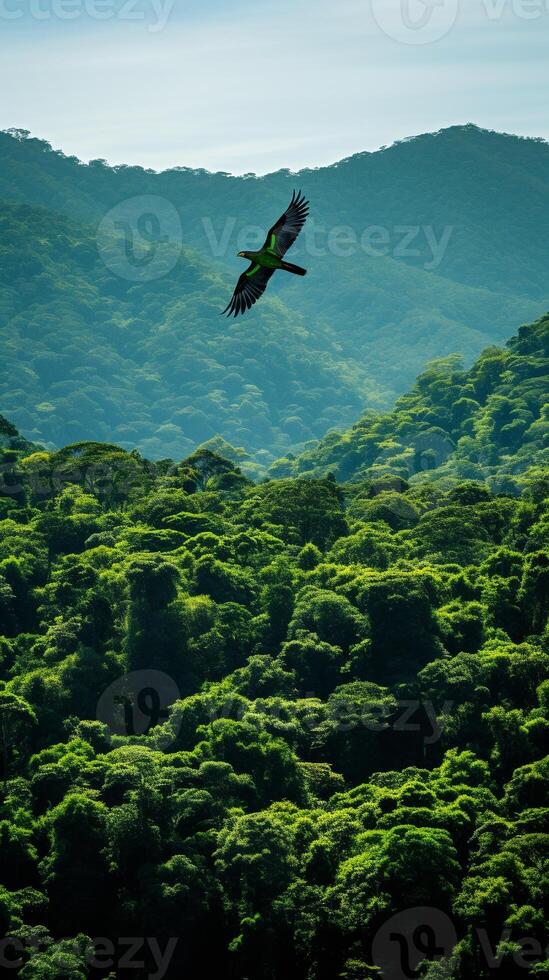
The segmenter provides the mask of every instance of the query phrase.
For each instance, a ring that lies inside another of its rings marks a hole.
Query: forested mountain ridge
[[[364,407],[385,408],[410,385],[427,360],[454,352],[470,361],[488,344],[505,340],[517,323],[535,319],[549,306],[546,282],[549,149],[543,141],[523,140],[469,127],[459,127],[407,141],[379,152],[362,154],[328,168],[254,178],[177,169],[158,174],[135,167],[109,167],[100,161],[83,164],[22,133],[0,134],[0,196],[4,201],[0,238],[2,278],[2,330],[8,339],[8,360],[1,362],[0,397],[3,410],[29,439],[59,445],[79,439],[103,438],[153,457],[182,456],[217,434],[264,465],[334,428],[349,426]],[[310,196],[314,210],[294,253],[310,271],[305,282],[281,278],[245,320],[230,323],[219,318],[242,267],[234,255],[250,225],[266,228],[284,207],[296,183]],[[123,234],[106,245],[97,230],[110,209],[130,200],[145,208],[173,209],[181,228],[177,262],[158,278],[125,279],[124,258],[129,240]]]
[[[231,462],[203,449],[180,462],[150,462],[135,452],[99,442],[78,443],[52,453],[25,443],[7,420],[0,419],[0,859],[0,918],[8,957],[20,957],[22,980],[80,980],[122,972],[125,936],[147,936],[138,950],[146,973],[172,978],[222,976],[248,980],[377,980],[396,963],[423,980],[491,980],[496,948],[500,980],[545,976],[543,870],[546,854],[549,561],[549,475],[541,441],[530,432],[547,354],[547,319],[521,330],[507,351],[491,351],[474,366],[467,383],[487,408],[505,381],[518,404],[491,413],[483,429],[483,448],[494,462],[494,488],[440,466],[429,482],[407,484],[394,457],[402,404],[383,430],[391,466],[363,476],[349,465],[350,482],[339,485],[333,476],[285,478],[254,484]],[[462,416],[464,372],[428,373],[403,402],[410,413],[439,423],[442,410]],[[505,476],[511,439],[521,471]]]
[[[508,341],[506,348],[489,347],[468,371],[453,357],[433,363],[417,380],[412,390],[398,400],[392,412],[380,415],[368,413],[347,432],[331,433],[296,459],[281,459],[271,469],[272,475],[321,475],[331,472],[341,481],[388,475],[416,482],[436,478],[484,480],[496,489],[515,493],[520,484],[520,474],[534,465],[549,465],[549,314],[535,323],[521,327],[517,335]]]
[[[546,274],[547,244],[549,237],[549,144],[542,139],[522,138],[467,125],[414,137],[374,152],[364,152],[329,166],[292,173],[285,170],[257,178],[253,174],[242,177],[178,167],[159,173],[136,166],[109,166],[100,159],[84,164],[20,129],[0,133],[0,199],[40,205],[94,225],[107,210],[129,195],[164,194],[184,216],[185,242],[205,250],[208,246],[203,218],[210,215],[214,229],[220,231],[225,216],[235,217],[238,225],[259,221],[267,227],[296,179],[302,181],[315,205],[317,224],[346,225],[362,230],[369,225],[392,229],[399,225],[449,225],[454,228],[442,274],[464,284],[547,299]],[[413,243],[419,254],[401,257],[409,264],[420,267],[428,258],[427,244],[418,237]]]

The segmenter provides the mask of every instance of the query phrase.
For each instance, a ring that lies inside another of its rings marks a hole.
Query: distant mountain
[[[411,391],[399,399],[393,411],[382,415],[367,414],[347,432],[329,434],[317,445],[295,459],[280,460],[270,471],[273,476],[304,475],[324,476],[331,472],[341,482],[381,478],[390,488],[392,480],[417,482],[433,478],[472,479],[486,482],[498,491],[516,491],[521,472],[533,467],[546,467],[549,463],[549,314],[532,325],[522,327],[503,349],[493,347],[486,349],[470,370],[463,370],[453,357],[434,363],[420,376]]]
[[[470,363],[487,344],[504,341],[519,322],[533,320],[549,308],[549,146],[542,141],[521,139],[465,126],[423,136],[315,170],[240,177],[181,168],[158,174],[138,167],[109,167],[101,160],[85,165],[21,131],[0,134],[0,197],[6,202],[0,227],[0,307],[7,354],[0,369],[0,406],[28,438],[60,445],[81,438],[100,438],[138,448],[151,457],[186,455],[197,443],[219,436],[264,463],[320,437],[329,429],[349,426],[364,407],[387,408],[431,359],[457,352]],[[243,266],[235,254],[254,225],[265,229],[285,207],[293,186],[301,186],[312,201],[311,219],[294,255],[310,270],[306,280],[274,279],[268,295],[243,321],[229,322],[218,317]],[[151,278],[146,252],[162,245],[166,217],[175,219],[176,260]],[[128,278],[125,258],[135,242],[146,249],[142,266],[137,255]],[[113,207],[119,230],[111,234]]]
[[[288,169],[259,178],[252,176],[240,177],[180,167],[159,173],[134,166],[109,167],[101,159],[85,164],[54,149],[45,141],[32,138],[23,130],[0,133],[0,198],[30,204],[41,205],[91,224],[101,219],[106,210],[132,195],[163,195],[183,215],[184,241],[211,253],[211,235],[221,236],[225,219],[236,219],[231,242],[246,224],[267,225],[295,183],[300,184],[312,200],[315,225],[331,230],[345,224],[361,235],[365,230],[380,226],[390,234],[389,254],[397,250],[397,260],[418,268],[433,262],[427,227],[439,242],[445,228],[452,229],[443,260],[436,272],[463,284],[538,298],[547,298],[547,257],[549,233],[549,145],[546,141],[492,132],[468,124],[405,140],[378,151],[361,153],[333,165],[292,174]],[[419,230],[404,246],[405,226]],[[320,230],[316,247],[326,246],[326,236]]]

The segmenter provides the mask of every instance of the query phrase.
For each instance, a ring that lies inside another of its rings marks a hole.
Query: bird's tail
[[[282,262],[281,268],[285,271],[301,276],[305,276],[307,274],[307,270],[297,265],[290,263],[286,262]]]

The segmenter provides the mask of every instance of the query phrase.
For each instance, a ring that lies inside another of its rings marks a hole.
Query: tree
[[[321,641],[338,646],[345,650],[367,635],[368,625],[367,621],[347,598],[332,591],[311,586],[304,589],[299,594],[291,621],[288,628],[289,639],[299,638],[304,632],[315,633]]]
[[[345,661],[341,647],[335,646],[320,640],[317,634],[303,631],[298,639],[290,640],[282,646],[281,659],[283,664],[295,672],[301,694],[308,696],[327,697],[336,686],[340,679],[341,671]]]
[[[30,732],[37,721],[36,714],[32,707],[22,697],[7,691],[0,691],[0,741],[1,747],[4,790],[7,786],[7,781],[11,770],[18,767],[24,759],[28,745]]]
[[[132,561],[127,573],[130,593],[127,631],[125,642],[127,662],[129,671],[152,669],[166,672],[176,680],[181,679],[186,672],[185,655],[187,636],[187,627],[183,609],[176,600],[179,572],[176,566],[160,557],[150,557]]]
[[[342,502],[337,485],[328,480],[313,480],[301,479],[293,481],[283,480],[269,482],[252,490],[242,507],[242,516],[255,526],[259,521],[279,527],[284,538],[302,546],[310,542],[322,549],[330,546],[334,540],[346,532],[347,527],[342,510]]]
[[[103,804],[80,792],[75,791],[68,794],[62,802],[49,813],[46,821],[49,833],[49,852],[42,864],[44,879],[52,906],[51,916],[56,928],[75,933],[80,931],[85,923],[93,934],[102,934],[100,930],[105,928],[109,897],[106,856],[106,826],[107,810]]]

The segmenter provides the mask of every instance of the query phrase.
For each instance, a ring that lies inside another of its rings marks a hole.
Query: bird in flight
[[[230,302],[222,314],[235,317],[249,309],[263,294],[272,275],[279,269],[301,276],[306,275],[306,270],[299,266],[284,261],[283,257],[295,241],[305,223],[309,210],[309,203],[301,194],[294,191],[288,208],[269,231],[263,247],[258,251],[240,251],[237,256],[250,260],[250,266],[240,277]]]

